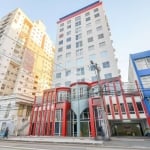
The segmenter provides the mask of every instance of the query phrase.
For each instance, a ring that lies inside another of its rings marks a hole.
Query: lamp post
[[[91,59],[90,64],[91,62],[91,67],[94,69],[97,76],[98,85],[100,94],[99,93],[100,99],[101,110],[102,116],[101,124],[102,126],[102,121],[103,119],[103,124],[102,129],[104,132],[104,136],[105,140],[110,140],[110,138],[108,126],[108,121],[106,115],[105,108],[104,110],[103,97],[103,88],[101,87],[100,80],[101,80],[100,77],[100,69],[97,64],[98,63],[94,63]]]
[[[77,80],[76,78],[76,92],[75,92],[77,103],[77,108],[78,106],[77,111],[77,137],[80,137],[80,101],[79,103],[80,99],[79,94],[80,96],[79,92],[80,93],[78,82],[78,80],[77,76],[81,74],[77,73],[76,76]]]

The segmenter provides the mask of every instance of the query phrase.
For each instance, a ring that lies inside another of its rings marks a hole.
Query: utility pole
[[[106,114],[104,107],[103,98],[103,88],[101,86],[100,80],[101,82],[100,73],[100,69],[97,64],[98,63],[94,63],[91,59],[90,64],[91,62],[91,66],[95,71],[95,73],[97,77],[98,84],[100,95],[99,93],[100,99],[101,111],[102,115],[101,113],[102,119],[100,123],[102,127],[102,129],[104,132],[104,139],[106,140],[110,140],[110,136],[109,131],[108,122]]]

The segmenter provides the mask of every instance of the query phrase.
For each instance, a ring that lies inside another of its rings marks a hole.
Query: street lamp
[[[77,104],[78,107],[77,112],[78,110],[77,115],[77,136],[80,137],[80,101],[79,103],[80,99],[80,96],[79,98],[80,94],[79,95],[80,92],[77,78],[76,81],[76,94],[75,92],[76,96]],[[76,76],[76,77],[81,74],[77,73]]]
[[[97,78],[99,89],[100,95],[99,93],[100,97],[101,110],[103,122],[102,131],[103,129],[104,133],[105,140],[110,140],[110,138],[108,126],[108,121],[106,115],[105,108],[104,110],[103,97],[103,90],[101,86],[100,81],[101,80],[100,77],[100,69],[97,64],[98,63],[94,63],[92,60],[90,61],[92,69],[94,69],[97,76]]]

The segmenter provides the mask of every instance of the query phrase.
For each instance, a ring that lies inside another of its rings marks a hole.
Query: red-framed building
[[[97,135],[98,128],[100,124],[104,125],[101,110],[100,96],[99,87],[97,82],[87,83],[89,82],[77,82],[70,85],[70,87],[61,87],[53,89],[45,90],[42,97],[36,97],[34,103],[30,119],[29,135],[34,135],[45,136],[43,135],[52,136],[56,135],[61,136],[77,136],[96,137]],[[144,134],[144,129],[148,127],[150,123],[147,117],[147,111],[144,105],[143,100],[137,86],[136,82],[131,84],[127,83],[123,83],[120,79],[120,77],[116,77],[108,80],[101,80],[101,87],[103,87],[103,93],[101,93],[102,98],[104,107],[108,121],[109,125],[109,131],[112,136],[123,135],[140,136]]]

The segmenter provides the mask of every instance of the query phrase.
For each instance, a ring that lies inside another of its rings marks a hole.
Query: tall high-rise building
[[[4,130],[7,126],[10,128],[9,133],[19,135],[23,134],[27,134],[29,122],[29,116],[31,111],[32,105],[35,95],[39,95],[43,90],[51,87],[52,81],[53,68],[55,48],[46,31],[45,25],[39,20],[34,22],[29,19],[22,10],[18,8],[0,19],[0,128]]]
[[[54,83],[53,81],[54,87],[65,86],[69,86],[71,82],[82,81],[96,81],[97,79],[95,72],[89,66],[91,60],[96,63],[101,69],[101,79],[106,79],[118,76],[121,74],[117,66],[117,60],[114,55],[115,50],[112,45],[111,34],[106,15],[103,6],[102,2],[97,1],[87,6],[67,15],[59,19],[57,23],[58,28],[57,33],[57,40],[56,45],[57,45],[55,57]]]
[[[15,93],[22,93],[29,96],[35,95],[35,93],[51,87],[52,78],[53,70],[54,54],[55,48],[46,31],[46,27],[41,21],[37,21],[33,22],[27,17],[21,9],[17,9],[4,16],[0,21],[0,78],[0,95],[9,95]]]

